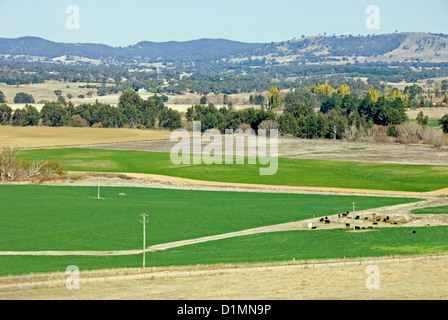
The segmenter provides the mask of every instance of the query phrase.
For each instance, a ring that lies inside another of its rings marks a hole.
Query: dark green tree
[[[40,112],[42,120],[43,125],[55,127],[60,126],[67,126],[69,119],[68,115],[64,106],[59,103],[55,102],[47,102],[42,108]]]
[[[448,114],[445,114],[440,120],[439,118],[439,123],[442,127],[442,129],[444,133],[448,133]]]
[[[25,93],[21,92],[18,92],[14,98],[14,103],[33,103],[35,102],[33,96],[30,94]]]
[[[0,125],[6,125],[10,123],[12,112],[12,110],[8,105],[4,104],[0,104]]]

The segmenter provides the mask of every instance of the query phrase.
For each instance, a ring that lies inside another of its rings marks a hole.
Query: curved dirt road
[[[396,227],[438,225],[448,225],[448,215],[439,214],[435,215],[413,215],[410,211],[421,208],[448,205],[448,199],[432,198],[417,202],[384,207],[369,209],[357,212],[355,213],[365,219],[355,221],[359,228],[372,226],[374,220],[378,227]],[[262,233],[298,230],[308,230],[308,223],[314,223],[317,229],[327,229],[346,228],[345,224],[348,223],[352,224],[355,220],[351,217],[341,217],[336,214],[328,216],[330,224],[319,223],[319,217],[298,221],[255,228],[222,234],[203,237],[155,245],[149,247],[144,251],[149,252],[164,250],[194,244],[236,237]],[[141,254],[143,250],[96,251],[0,251],[0,256],[67,256],[71,255],[94,256],[108,256]],[[391,218],[386,222],[382,220],[387,216]]]

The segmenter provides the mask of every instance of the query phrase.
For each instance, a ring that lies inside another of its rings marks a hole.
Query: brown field
[[[36,127],[22,127],[0,126],[0,147],[11,146],[22,148],[50,147],[63,146],[68,146],[97,143],[113,143],[131,141],[169,139],[170,135],[169,131],[146,130],[126,129],[92,128],[56,127],[46,127],[42,126]]]
[[[67,88],[67,86],[72,85],[78,86],[81,85],[85,85],[85,83],[67,83],[55,81],[47,81],[44,83],[39,84],[19,85],[18,87],[14,85],[1,86],[0,89],[5,95],[6,103],[14,109],[24,105],[18,104],[14,104],[13,100],[16,94],[20,92],[24,92],[33,95],[35,101],[34,106],[39,109],[43,105],[43,101],[51,102],[52,101],[57,101],[57,97],[53,91],[60,89],[64,98],[68,101],[72,101],[75,105],[85,103],[94,103],[97,98],[99,102],[115,104],[118,103],[118,99],[119,95],[112,95],[100,97],[96,94],[97,90],[95,89],[81,88],[78,87],[74,88]],[[94,92],[91,98],[87,98],[87,94],[90,91]],[[67,97],[68,92],[72,94],[73,98],[70,100]],[[83,100],[77,97],[81,94],[86,96]]]
[[[305,139],[293,138],[284,136],[278,138],[278,156],[286,158],[347,161],[389,163],[443,165],[448,165],[447,157],[448,155],[448,149],[444,148],[438,149],[432,146],[424,145],[415,145],[395,143],[386,143],[362,141],[354,141],[319,139]],[[92,144],[84,147],[111,149],[120,150],[130,150],[160,152],[170,152],[172,148],[178,142],[166,140],[153,140],[151,141],[139,141],[124,143]],[[204,141],[203,147],[209,143]]]
[[[377,259],[293,262],[278,264],[224,265],[138,269],[122,269],[84,272],[81,270],[79,288],[70,290],[65,287],[65,274],[45,275],[30,282],[30,276],[4,278],[0,286],[0,300],[30,300],[34,299],[69,300],[109,299],[130,300],[144,299],[149,300],[221,300],[246,299],[286,300],[321,299],[342,300],[346,299],[365,300],[446,300],[448,296],[446,285],[448,281],[448,256],[420,256],[411,258],[390,257]],[[365,272],[368,265],[377,265],[379,274],[379,289],[368,289],[366,283],[370,274]]]
[[[429,117],[431,119],[439,119],[445,115],[446,114],[448,114],[448,107],[439,107],[437,108],[423,108],[416,110],[411,110],[407,111],[407,116],[408,114],[409,119],[415,119],[420,111],[422,111],[424,115]]]
[[[24,104],[15,104],[13,100],[16,94],[20,92],[24,92],[33,95],[35,101],[32,105],[40,110],[45,102],[57,101],[57,97],[54,92],[56,90],[61,90],[66,101],[70,101],[76,105],[86,103],[93,103],[97,100],[101,103],[117,105],[119,100],[120,94],[113,94],[102,96],[97,96],[97,89],[79,88],[78,85],[85,85],[86,83],[68,83],[53,81],[47,81],[40,84],[18,85],[20,86],[11,85],[1,86],[0,90],[5,94],[6,102],[12,109],[23,108]],[[169,95],[171,99],[166,105],[182,112],[186,112],[186,109],[192,105],[199,103],[201,95],[194,93],[187,93],[179,95]],[[245,94],[239,94],[229,95],[229,99],[235,105],[248,105],[250,93]],[[218,95],[210,94],[207,97],[209,102],[214,103],[218,107],[222,106],[223,94]],[[143,99],[154,95],[148,92],[139,94]],[[92,97],[86,97],[89,91],[93,92]],[[74,97],[70,100],[67,97],[68,92]],[[78,86],[75,88],[66,87],[71,85]],[[77,98],[82,94],[86,98]]]

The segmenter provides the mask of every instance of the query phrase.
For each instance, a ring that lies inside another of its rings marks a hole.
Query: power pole
[[[100,176],[98,176],[98,199],[100,199]]]
[[[143,221],[140,221],[140,223],[143,223],[143,270],[145,267],[145,261],[146,243],[146,223],[149,221],[146,221],[147,214],[142,214],[139,216],[143,217]]]

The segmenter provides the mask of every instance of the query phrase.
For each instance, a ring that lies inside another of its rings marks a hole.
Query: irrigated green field
[[[258,175],[261,165],[249,165],[246,160],[245,165],[226,165],[222,164],[204,165],[175,165],[171,163],[170,153],[155,152],[90,149],[66,148],[64,149],[38,150],[25,150],[20,152],[20,157],[30,159],[48,159],[60,161],[69,171],[114,172],[147,173],[210,181],[244,183],[295,186],[326,187],[420,192],[432,191],[448,187],[448,166],[413,165],[313,160],[278,158],[278,170],[275,175],[267,176]]]
[[[417,209],[412,211],[413,214],[448,214],[448,206],[441,206],[437,207],[429,207],[421,209]]]
[[[65,187],[34,185],[0,185],[0,251],[94,250],[98,251],[140,249],[142,242],[142,227],[139,214],[146,213],[150,215],[147,230],[147,246],[259,227],[333,214],[350,210],[352,201],[357,202],[357,210],[413,202],[419,199],[370,197],[231,192],[197,191],[139,188],[103,187],[100,194],[105,200],[95,199],[97,189],[93,187]],[[102,268],[138,266],[141,255],[116,257],[22,257],[6,256],[0,257],[1,264],[0,275],[62,270],[55,267],[70,261],[74,264],[85,261],[85,268]],[[252,255],[254,260],[262,261],[281,260],[289,254],[278,241],[276,254],[260,255],[251,251],[258,240],[243,254],[233,250],[225,253],[227,247],[216,241],[216,252],[223,252],[223,262]],[[166,255],[151,261],[151,265],[172,265],[175,252],[185,252],[196,246],[187,246],[181,249],[166,250]],[[208,252],[204,251],[183,260],[177,260],[174,265],[207,263]],[[297,246],[315,246],[315,240],[307,241],[305,236]],[[319,237],[327,238],[327,233],[314,233]],[[161,255],[155,252],[154,257]]]
[[[387,228],[375,229],[375,231],[355,233],[340,229],[331,230],[301,231],[294,231],[267,233],[220,240],[149,253],[146,254],[147,266],[155,267],[170,266],[194,266],[200,264],[282,262],[296,260],[317,260],[339,258],[380,257],[395,255],[411,255],[444,253],[448,251],[448,244],[446,240],[448,233],[448,227]],[[95,270],[109,268],[137,268],[142,266],[142,255],[136,255],[103,257],[81,256],[0,256],[0,276],[25,274],[31,272],[38,273],[59,271],[64,272],[68,265],[76,265],[81,270]]]

